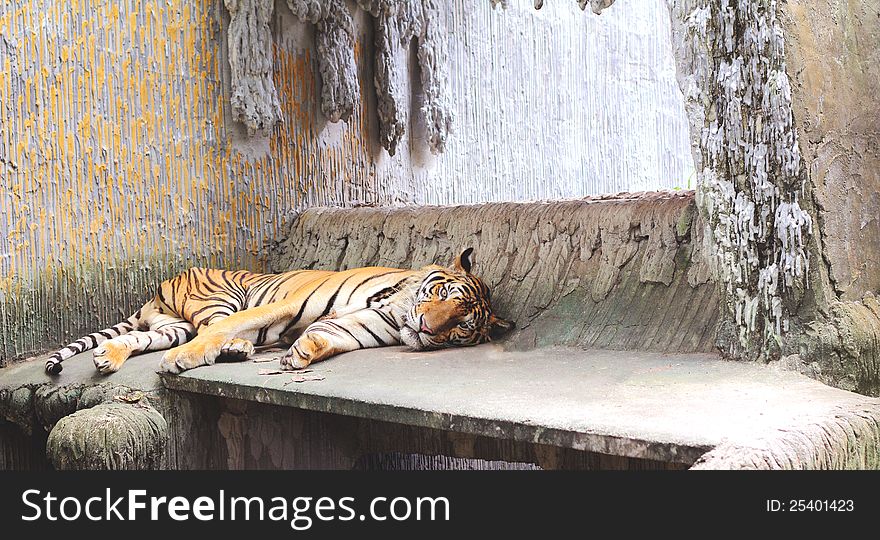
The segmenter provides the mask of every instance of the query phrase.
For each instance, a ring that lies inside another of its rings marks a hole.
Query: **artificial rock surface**
[[[354,352],[312,366],[314,376],[299,382],[286,373],[271,374],[278,361],[267,352],[255,362],[205,367],[160,381],[154,370],[162,353],[132,358],[119,373],[103,378],[93,368],[89,353],[70,359],[59,378],[47,378],[40,359],[0,370],[0,429],[14,434],[5,438],[0,463],[34,466],[42,432],[49,462],[57,467],[200,468],[358,467],[387,461],[374,453],[434,454],[538,464],[543,467],[629,468],[734,467],[808,468],[876,466],[878,400],[824,385],[801,374],[817,375],[809,358],[791,355],[773,366],[721,361],[713,351],[717,295],[706,261],[706,247],[692,191],[622,195],[564,202],[407,208],[310,209],[295,216],[267,256],[273,269],[309,268],[338,269],[374,265],[410,268],[450,260],[467,247],[475,248],[474,271],[492,288],[495,310],[518,323],[517,331],[498,344],[415,354],[399,347]],[[837,332],[837,339],[855,352],[869,335]],[[864,309],[839,313],[856,321],[880,308],[867,300]],[[93,451],[97,441],[112,441],[105,453]],[[822,436],[847,431],[852,437]]]
[[[229,62],[232,76],[232,93],[230,101],[235,117],[246,126],[250,132],[269,133],[282,116],[279,99],[272,77],[273,55],[271,34],[269,24],[274,8],[274,0],[223,0],[230,15],[230,23],[228,31]]]
[[[451,130],[453,118],[450,100],[445,21],[442,11],[436,0],[358,0],[358,5],[375,18],[375,78],[381,145],[393,156],[408,124],[403,103],[410,98],[402,92],[409,73],[405,54],[411,40],[416,42],[418,66],[425,99],[421,108],[429,149],[436,154],[442,152]],[[273,0],[225,0],[231,18],[228,33],[230,67],[232,72],[232,107],[237,119],[246,125],[250,132],[268,133],[282,118],[277,91],[272,79],[272,39],[268,24],[274,9]],[[321,80],[321,110],[330,122],[349,121],[358,101],[357,67],[354,59],[355,37],[352,15],[344,0],[287,0],[287,6],[300,21],[316,25],[316,49]]]
[[[692,151],[699,175],[698,206],[704,218],[713,274],[720,287],[720,320],[716,343],[726,356],[770,361],[783,358],[827,383],[872,395],[880,395],[880,323],[873,295],[880,283],[873,269],[880,258],[878,130],[880,107],[875,97],[878,90],[876,39],[880,33],[880,10],[870,2],[833,2],[802,0],[792,2],[668,0],[678,78],[691,128]]]

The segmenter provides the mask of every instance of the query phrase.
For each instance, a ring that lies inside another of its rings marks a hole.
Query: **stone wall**
[[[717,345],[727,356],[781,362],[834,385],[872,395],[880,394],[880,308],[873,297],[880,283],[874,270],[880,250],[877,135],[880,124],[876,41],[880,31],[879,8],[867,2],[791,1],[747,1],[669,0],[674,53],[691,129],[691,143],[699,175],[698,204],[706,223],[714,272],[720,286],[722,312]]]
[[[790,0],[785,5],[779,20],[784,32],[789,81],[792,87],[792,110],[799,136],[800,148],[816,207],[819,237],[822,247],[822,259],[814,264],[826,267],[834,292],[842,300],[861,300],[865,294],[880,292],[880,143],[880,52],[876,45],[880,40],[880,7],[874,2],[864,0],[849,2]]]

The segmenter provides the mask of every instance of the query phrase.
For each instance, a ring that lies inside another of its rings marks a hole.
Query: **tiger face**
[[[455,261],[452,268],[428,267],[428,272],[417,288],[413,298],[413,304],[405,313],[401,336],[403,342],[416,350],[433,349],[452,346],[471,346],[496,339],[514,327],[513,323],[498,317],[492,312],[489,289],[480,279],[470,273],[472,248],[467,248]]]

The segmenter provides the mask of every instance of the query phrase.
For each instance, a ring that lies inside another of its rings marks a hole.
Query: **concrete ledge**
[[[700,458],[692,469],[755,469],[759,470],[790,469],[800,470],[807,469],[880,469],[880,413],[876,406],[869,406],[847,410],[842,408],[833,416],[817,419],[811,423],[798,429],[759,437],[750,442],[735,443],[727,442],[720,445]]]
[[[48,432],[61,419],[79,410],[93,407],[102,403],[113,402],[117,397],[126,398],[136,391],[150,397],[155,403],[164,387],[155,372],[159,355],[148,355],[136,358],[125,365],[123,370],[109,377],[101,375],[95,368],[92,359],[92,352],[75,357],[65,365],[65,371],[61,376],[49,378],[44,371],[45,356],[0,369],[0,418],[17,425],[26,433],[42,428]]]
[[[522,352],[504,351],[495,344],[475,348],[418,353],[399,348],[354,352],[314,366],[308,375],[324,379],[293,383],[294,374],[260,375],[258,371],[277,368],[277,361],[213,366],[162,379],[170,389],[500,438],[621,456],[690,464],[718,445],[745,444],[760,437],[775,439],[810,429],[814,423],[849,413],[880,415],[879,400],[828,387],[801,375],[755,364],[726,362],[705,354],[668,354],[556,348]],[[813,452],[808,443],[801,452]],[[873,437],[880,433],[875,422]]]

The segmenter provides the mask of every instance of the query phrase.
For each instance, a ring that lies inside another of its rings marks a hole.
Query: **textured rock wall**
[[[165,417],[169,415],[169,405],[157,376],[149,370],[149,375],[129,374],[113,381],[78,377],[60,384],[50,379],[35,377],[37,363],[23,363],[5,369],[6,378],[0,388],[0,468],[23,469],[29,470],[53,467],[57,469],[157,469],[166,463],[166,452],[172,447]]]
[[[452,124],[448,77],[448,56],[446,52],[446,28],[436,0],[359,0],[359,5],[375,17],[375,83],[380,143],[393,156],[405,131],[406,117],[403,102],[409,100],[400,81],[407,78],[409,67],[399,49],[406,51],[410,42],[416,39],[418,66],[425,98],[419,113],[424,115],[428,146],[434,154],[442,152]],[[226,5],[231,17],[228,32],[229,58],[232,74],[232,107],[238,120],[246,125],[250,133],[258,131],[267,134],[282,118],[278,95],[271,74],[273,48],[268,23],[274,8],[275,0],[227,0]],[[286,0],[291,12],[302,21],[317,25],[315,50],[322,87],[321,106],[323,114],[332,122],[350,119],[358,100],[357,68],[354,57],[355,35],[352,16],[344,0]]]
[[[678,76],[691,128],[692,149],[699,174],[698,203],[706,218],[716,277],[723,288],[719,347],[730,356],[777,360],[836,386],[874,395],[880,394],[880,321],[873,294],[880,284],[873,269],[880,253],[877,132],[880,125],[880,107],[875,97],[878,90],[876,39],[880,33],[879,8],[868,2],[777,1],[711,2],[703,0],[669,0]]]
[[[436,263],[447,264],[464,248],[475,248],[475,271],[493,291],[493,306],[504,316],[516,320],[518,331],[507,343],[520,348],[559,344],[668,351],[712,351],[718,309],[714,283],[708,283],[708,269],[701,261],[701,238],[691,235],[696,230],[693,192],[662,192],[562,202],[517,204],[507,203],[451,207],[331,209],[310,209],[295,217],[286,234],[269,254],[268,264],[275,272],[298,268],[344,269],[368,265],[414,268]]]
[[[269,24],[275,8],[275,0],[227,0],[225,4],[231,16],[228,30],[228,57],[232,75],[231,86],[232,92],[231,103],[236,119],[243,123],[251,134],[258,131],[266,135],[283,119],[278,93],[273,80],[273,68],[274,46]],[[330,121],[349,120],[357,100],[357,78],[354,57],[354,32],[352,19],[344,0],[288,0],[287,4],[294,15],[302,21],[317,25],[316,46],[319,72],[322,84],[321,104],[323,113]]]
[[[585,10],[588,4],[595,14],[599,14],[606,8],[611,6],[615,0],[577,0],[577,3],[581,10]],[[500,5],[505,8],[508,6],[508,0],[490,0],[494,7],[495,6]],[[535,9],[541,9],[544,5],[544,0],[534,0],[534,5]]]
[[[880,305],[875,296],[869,293],[860,301],[841,301],[831,303],[828,314],[818,314],[814,320],[807,322],[786,338],[782,363],[831,385],[868,395],[880,396]]]
[[[167,444],[167,424],[163,416],[151,406],[145,398],[139,398],[130,403],[103,403],[90,408],[82,409],[60,419],[48,435],[46,454],[56,470],[149,470],[161,468],[164,463],[164,450]]]
[[[416,55],[423,99],[419,112],[423,117],[426,141],[434,155],[443,151],[452,126],[453,116],[448,73],[447,30],[440,6],[436,0],[359,0],[359,5],[376,17],[375,28],[375,83],[380,143],[393,156],[408,124],[406,103],[410,97],[404,92],[408,87],[408,67],[406,56],[409,43],[415,38],[417,50]]]
[[[880,195],[880,87],[880,4],[865,0],[843,2],[791,0],[784,4],[780,18],[785,44],[789,79],[791,83],[792,107],[801,153],[820,226],[818,239],[822,245],[822,260],[815,263],[826,267],[834,292],[844,301],[858,301],[868,292],[880,293]]]
[[[274,9],[274,0],[223,0],[231,16],[228,31],[228,40],[229,62],[232,78],[231,82],[232,92],[230,103],[236,118],[248,127],[248,131],[268,133],[281,118],[281,108],[272,76],[273,53],[272,38],[269,25]]]
[[[355,37],[352,18],[343,0],[287,0],[288,7],[301,21],[316,24],[316,49],[318,60],[318,69],[322,84],[321,107],[323,114],[332,122],[350,119],[358,100],[357,68],[355,63],[354,52]]]
[[[809,246],[812,241],[813,219],[804,206],[805,177],[791,107],[791,89],[786,70],[784,41],[775,3],[760,0],[741,2],[685,1],[671,3],[680,82],[692,116],[692,140],[700,141],[696,147],[700,169],[700,200],[715,247],[716,272],[724,288],[723,302],[735,334],[727,343],[727,353],[755,357],[779,355],[782,333],[788,330],[807,285],[806,276],[810,266]]]

